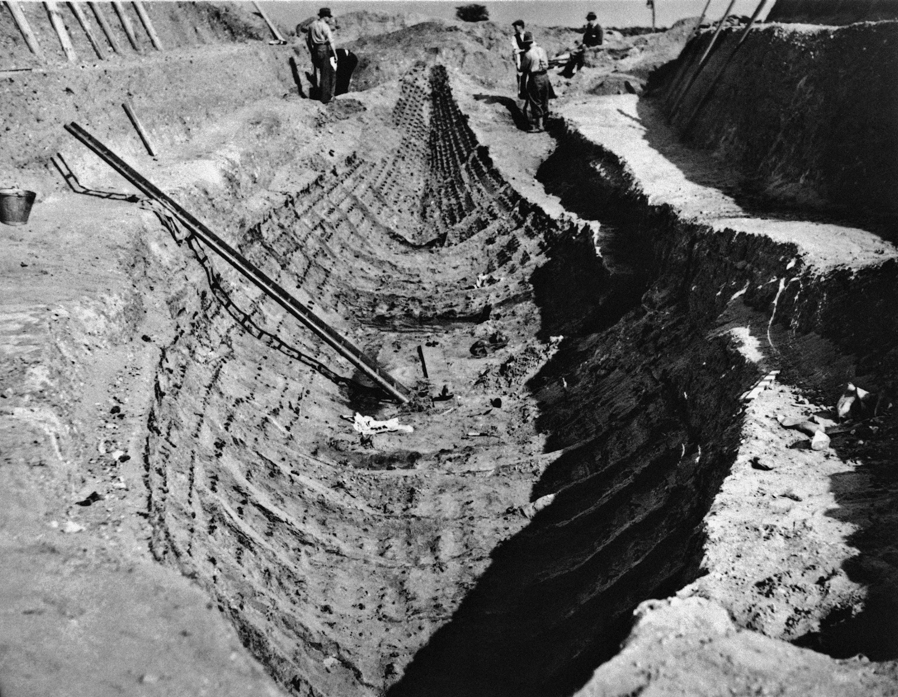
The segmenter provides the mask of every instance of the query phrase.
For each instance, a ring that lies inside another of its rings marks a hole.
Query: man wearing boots
[[[524,82],[524,91],[531,125],[528,132],[541,132],[545,130],[549,109],[549,99],[554,98],[555,94],[548,76],[548,57],[546,51],[536,43],[531,31],[525,31],[521,40],[526,50],[521,57],[521,71]]]

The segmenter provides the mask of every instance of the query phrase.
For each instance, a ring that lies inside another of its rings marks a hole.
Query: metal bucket
[[[0,189],[0,222],[9,225],[17,226],[26,224],[28,220],[31,210],[36,198],[36,192],[19,189]]]

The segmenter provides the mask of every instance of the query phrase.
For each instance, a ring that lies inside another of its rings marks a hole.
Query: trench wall
[[[776,22],[805,23],[827,25],[843,25],[857,22],[891,20],[898,19],[898,1],[894,0],[777,0],[767,17],[767,21]]]
[[[740,49],[733,54],[742,32],[741,27],[725,31],[672,116],[672,122],[689,144],[711,150],[741,171],[754,195],[767,202],[839,209],[847,219],[860,220],[898,214],[898,22],[833,27],[769,25],[754,28]],[[696,73],[697,62],[711,39],[709,32],[690,42],[678,60],[679,80],[667,94],[668,108]]]

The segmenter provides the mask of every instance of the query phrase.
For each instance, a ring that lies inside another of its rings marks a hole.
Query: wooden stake
[[[156,50],[161,51],[163,50],[161,43],[154,29],[148,14],[141,1],[135,0],[133,4],[136,10],[140,20],[148,34],[153,45]]]
[[[141,53],[132,24],[127,16],[125,9],[121,1],[117,0],[113,0],[112,4],[114,9],[120,20],[126,35],[129,41],[136,52]]]
[[[253,3],[256,9],[268,26],[275,40],[282,43],[286,43],[286,41],[279,32],[276,27],[269,19],[258,3],[254,1]]]
[[[120,54],[121,50],[110,25],[97,2],[90,1],[88,4],[91,8],[103,32],[113,51]]]
[[[19,30],[22,34],[28,47],[34,55],[43,60],[44,57],[37,41],[18,2],[14,0],[7,0],[7,5]]]
[[[134,110],[132,105],[130,101],[123,103],[123,107],[148,152],[151,156],[156,157],[157,155],[147,133],[143,127]]]
[[[77,2],[67,2],[87,37],[90,44],[100,59],[105,59],[105,53],[97,40],[92,28],[89,24],[81,3]]]
[[[74,49],[55,0],[46,0],[44,4],[51,22],[60,42],[66,57],[69,62],[75,62],[77,59]]]

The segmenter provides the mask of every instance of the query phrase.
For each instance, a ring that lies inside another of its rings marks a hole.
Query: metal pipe
[[[160,40],[152,24],[148,14],[142,3],[138,0],[134,0],[133,4],[140,20],[148,34],[152,44],[156,50],[161,51],[163,50]]]
[[[168,196],[127,164],[107,147],[77,124],[73,122],[65,125],[65,129],[147,196],[157,201],[177,218],[186,228],[248,280],[274,300],[288,313],[312,331],[339,354],[374,381],[389,394],[403,403],[410,401],[411,391],[394,378],[349,341],[319,318],[284,289]]]
[[[113,0],[112,5],[119,18],[125,33],[134,50],[141,54],[141,50],[137,42],[137,38],[130,20],[127,16],[124,6],[119,0]]]

